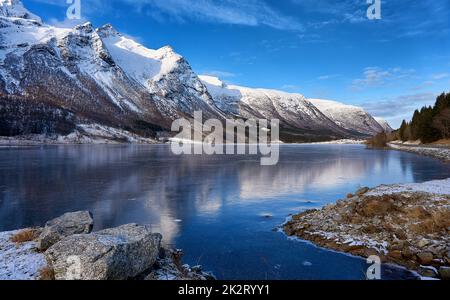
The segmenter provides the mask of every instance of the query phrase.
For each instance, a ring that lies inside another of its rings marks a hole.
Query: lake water
[[[284,222],[288,215],[305,209],[316,208],[335,201],[360,187],[403,182],[417,182],[450,177],[450,166],[433,159],[402,152],[379,150],[367,150],[361,145],[285,145],[281,146],[280,163],[276,166],[260,166],[259,158],[254,156],[173,156],[168,145],[133,146],[90,145],[86,146],[57,146],[0,148],[0,231],[42,225],[48,220],[69,211],[88,210],[93,211],[96,230],[128,223],[152,224],[154,230],[163,233],[165,243],[186,251],[185,262],[192,265],[201,264],[221,279],[363,279],[368,265],[361,259],[321,249],[308,243],[289,239],[273,229]],[[404,272],[385,269],[385,278],[404,278]]]

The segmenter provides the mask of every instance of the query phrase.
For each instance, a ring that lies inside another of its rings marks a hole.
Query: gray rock
[[[46,223],[45,227],[39,237],[37,241],[37,248],[42,251],[46,250],[59,241],[64,238],[76,234],[87,234],[92,231],[94,222],[91,213],[87,211],[81,211],[79,212],[67,213]]]
[[[122,226],[86,235],[73,235],[62,240],[48,249],[45,253],[47,259],[54,269],[56,280],[78,279],[83,280],[124,280],[136,277],[152,267],[157,259],[160,248],[162,236],[159,234],[153,234],[149,227],[132,224]]]

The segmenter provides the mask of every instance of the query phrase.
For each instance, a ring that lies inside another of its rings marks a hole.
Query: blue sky
[[[434,103],[436,95],[444,91],[450,92],[450,0],[383,0],[381,10],[382,20],[368,20],[366,12],[369,5],[363,0],[81,0],[82,17],[97,26],[110,23],[120,31],[135,38],[147,47],[154,48],[170,45],[187,59],[198,74],[218,75],[226,82],[245,86],[270,88],[300,93],[310,98],[324,98],[362,106],[374,115],[386,118],[394,126],[398,126],[403,118],[410,118],[414,108]],[[28,8],[49,23],[64,22],[67,7],[66,0],[22,0]]]

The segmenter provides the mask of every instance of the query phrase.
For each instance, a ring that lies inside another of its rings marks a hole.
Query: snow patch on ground
[[[47,266],[47,263],[44,255],[35,251],[36,247],[36,242],[29,242],[18,244],[11,242],[9,239],[19,231],[13,231],[9,232],[0,232],[0,280],[36,280],[41,269]]]
[[[396,185],[390,185],[380,186],[370,191],[365,195],[372,196],[379,196],[387,194],[391,194],[407,192],[411,193],[412,192],[419,192],[435,194],[446,195],[450,195],[450,178],[443,180],[438,180],[421,183],[400,184]]]
[[[352,145],[365,144],[366,142],[366,140],[359,140],[347,139],[343,139],[341,140],[329,141],[325,142],[309,143],[312,144],[347,144]]]

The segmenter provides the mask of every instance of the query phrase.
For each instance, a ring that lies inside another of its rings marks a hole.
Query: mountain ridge
[[[179,118],[192,119],[194,111],[201,110],[205,119],[246,118],[280,119],[283,140],[288,142],[318,141],[366,136],[368,132],[350,130],[336,123],[302,95],[264,89],[254,89],[236,86],[226,86],[220,80],[198,76],[183,56],[179,55],[169,45],[155,50],[146,47],[121,34],[109,24],[96,29],[90,22],[71,28],[60,28],[42,23],[41,19],[27,10],[19,0],[0,0],[0,115],[4,117],[0,122],[0,136],[10,136],[32,134],[57,135],[74,133],[78,135],[89,134],[84,128],[98,124],[100,128],[114,128],[150,139],[156,139],[160,135],[170,135],[171,122]],[[26,106],[23,114],[16,113]]]

